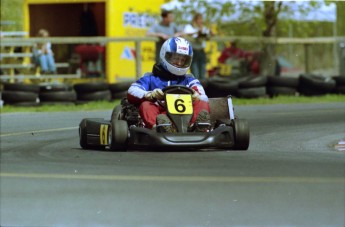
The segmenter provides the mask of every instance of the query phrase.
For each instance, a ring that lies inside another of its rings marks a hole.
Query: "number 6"
[[[176,99],[175,104],[174,102],[174,106],[177,112],[182,113],[186,111],[186,108],[184,104],[183,106],[184,101],[181,99]],[[178,103],[181,102],[183,103]]]

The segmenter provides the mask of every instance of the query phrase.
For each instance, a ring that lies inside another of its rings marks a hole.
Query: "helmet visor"
[[[166,52],[165,57],[166,61],[172,65],[179,68],[186,68],[190,66],[192,61],[192,57],[188,55],[180,54],[178,53]]]

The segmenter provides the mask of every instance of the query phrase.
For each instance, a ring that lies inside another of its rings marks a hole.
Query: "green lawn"
[[[13,106],[5,105],[0,109],[1,113],[22,112],[52,112],[79,111],[102,110],[108,110],[119,104],[120,100],[110,102],[104,101],[94,102],[90,102],[85,104],[67,105],[48,105],[32,107],[27,107]],[[317,96],[309,97],[301,96],[297,97],[293,96],[281,96],[273,98],[246,99],[233,98],[233,105],[262,105],[283,104],[306,103],[318,103],[337,102],[341,103],[345,105],[345,95],[326,95],[324,96]]]

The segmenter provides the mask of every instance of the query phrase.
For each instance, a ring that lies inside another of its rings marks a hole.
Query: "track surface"
[[[334,150],[334,145],[340,140],[345,138],[345,104],[326,104],[254,106],[242,106],[235,109],[236,113],[242,118],[248,119],[251,129],[251,143],[248,151],[152,152],[138,152],[134,151],[118,153],[80,150],[77,127],[82,118],[93,117],[110,118],[111,111],[93,112],[35,113],[1,114],[1,179],[0,226],[345,226],[345,152]]]

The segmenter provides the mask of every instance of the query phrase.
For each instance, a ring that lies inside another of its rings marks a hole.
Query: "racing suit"
[[[183,85],[188,87],[192,89],[200,95],[198,100],[193,101],[193,115],[190,123],[194,123],[196,119],[199,112],[204,109],[210,112],[210,106],[209,108],[208,98],[203,88],[198,79],[195,79],[192,74],[187,74],[183,76],[177,76],[167,71],[159,64],[155,64],[152,72],[146,73],[129,87],[127,97],[128,101],[131,103],[139,106],[139,113],[144,123],[146,128],[152,128],[156,123],[156,119],[159,114],[166,114],[166,110],[162,107],[156,102],[149,101],[144,97],[147,93],[157,88],[162,89],[168,86],[175,85]]]

